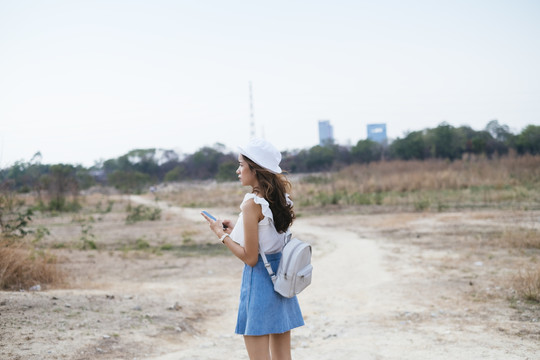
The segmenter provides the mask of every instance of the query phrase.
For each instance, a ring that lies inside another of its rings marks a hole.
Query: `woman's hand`
[[[228,233],[232,232],[233,228],[234,230],[235,223],[233,221],[226,219],[222,222],[225,229],[226,230],[228,230]]]
[[[202,213],[200,214],[206,219],[210,226],[210,228],[216,235],[219,239],[224,233],[230,234],[232,230],[233,229],[228,226],[233,223],[229,220],[224,220],[218,219],[214,220],[209,217],[206,214]]]

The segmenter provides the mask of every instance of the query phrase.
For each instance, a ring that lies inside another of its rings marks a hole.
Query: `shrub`
[[[514,285],[519,296],[529,301],[540,302],[540,266],[536,270],[521,271],[516,280]]]
[[[128,206],[128,214],[126,218],[126,223],[131,224],[139,221],[143,221],[147,220],[152,221],[159,220],[161,217],[161,209],[157,208],[150,207],[142,205],[139,205],[135,207]]]
[[[3,237],[24,237],[28,232],[26,228],[30,221],[33,214],[31,209],[23,209],[24,202],[17,199],[12,191],[9,190],[8,184],[4,184],[0,190],[0,232]]]
[[[56,258],[45,253],[38,253],[22,242],[15,243],[4,239],[0,241],[0,289],[7,290],[13,290],[28,289],[30,286],[47,284],[52,285],[61,283],[64,277],[63,273],[57,269],[57,262]]]

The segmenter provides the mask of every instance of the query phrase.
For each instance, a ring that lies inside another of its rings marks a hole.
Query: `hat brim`
[[[281,174],[282,173],[282,169],[278,166],[276,166],[272,168],[265,165],[256,160],[256,156],[250,155],[250,152],[239,146],[238,149],[239,149],[239,153],[247,157],[252,161],[263,168],[272,172],[273,173],[277,174]]]

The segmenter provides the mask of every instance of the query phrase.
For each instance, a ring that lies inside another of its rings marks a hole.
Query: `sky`
[[[389,138],[403,137],[407,132],[433,128],[444,122],[456,127],[466,125],[480,131],[494,118],[518,134],[527,125],[540,125],[540,0],[369,1],[357,0],[310,1],[166,0],[139,1],[135,0],[78,1],[73,0],[0,0],[0,168],[31,159],[39,150],[43,163],[67,163],[88,166],[123,155],[131,150],[151,148],[173,149],[182,154],[190,154],[203,147],[221,143],[233,152],[250,138],[250,84],[256,135],[271,141],[280,151],[310,148],[318,143],[318,120],[331,120],[336,143],[350,146],[366,138],[366,124],[386,123]]]

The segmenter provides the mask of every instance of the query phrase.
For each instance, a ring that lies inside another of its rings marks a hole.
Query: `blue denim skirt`
[[[303,318],[296,295],[294,298],[286,298],[274,291],[273,284],[260,255],[259,255],[257,264],[253,267],[245,265],[242,277],[238,315],[235,334],[257,336],[271,334],[278,334],[286,332],[294,328],[304,325]],[[274,271],[277,271],[281,257],[281,253],[275,254],[267,254],[266,256]]]

